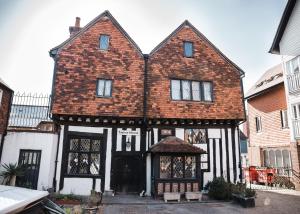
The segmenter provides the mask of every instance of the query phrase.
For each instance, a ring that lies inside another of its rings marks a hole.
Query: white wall
[[[284,33],[282,37],[279,45],[280,47],[280,54],[283,55],[297,56],[300,55],[300,5],[300,1],[296,1],[293,11],[290,17]]]
[[[8,131],[7,135],[4,142],[3,150],[1,163],[17,163],[19,158],[20,150],[23,149],[37,150],[41,150],[41,158],[39,174],[38,183],[38,190],[46,189],[52,187],[52,183],[54,174],[55,159],[56,155],[57,141],[57,134],[49,133],[27,132],[14,132]]]

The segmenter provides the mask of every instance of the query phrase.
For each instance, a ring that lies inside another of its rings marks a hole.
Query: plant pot
[[[231,194],[233,195],[233,199],[237,202],[243,207],[246,208],[255,207],[255,198],[253,197],[245,197],[238,194]]]

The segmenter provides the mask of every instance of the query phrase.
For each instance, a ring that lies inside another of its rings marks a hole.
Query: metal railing
[[[18,127],[35,127],[42,121],[51,121],[50,116],[49,118],[50,102],[50,95],[38,94],[34,94],[28,93],[30,94],[20,93],[19,92],[15,94],[14,93],[11,109],[9,121],[9,126]]]
[[[288,75],[287,77],[289,92],[290,93],[295,93],[300,91],[300,73],[296,73],[298,74]]]

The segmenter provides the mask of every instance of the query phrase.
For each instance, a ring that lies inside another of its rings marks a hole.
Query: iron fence
[[[49,118],[50,102],[50,95],[38,94],[33,94],[19,93],[19,92],[14,94],[12,103],[10,116],[9,121],[9,126],[20,127],[35,127],[42,121],[51,121],[50,116]]]

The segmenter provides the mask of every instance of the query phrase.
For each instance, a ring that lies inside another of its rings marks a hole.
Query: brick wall
[[[220,56],[220,54],[213,48],[190,27],[185,26],[174,35],[158,50],[154,54],[150,55],[149,66],[149,81],[148,116],[154,118],[186,118],[209,119],[240,119],[244,118],[244,113],[239,71]],[[171,100],[170,89],[170,78],[205,81],[213,81],[213,92],[214,102],[177,101]],[[183,41],[188,41],[193,42],[194,48],[194,58],[186,58],[183,54]]]
[[[0,111],[0,135],[2,135],[5,133],[8,123],[7,125],[7,121],[9,117],[10,102],[12,95],[12,91],[9,90],[5,87],[0,84],[0,89],[3,90],[2,101],[1,100]],[[1,141],[1,137],[0,139]]]
[[[53,102],[52,113],[57,114],[90,115],[94,115],[103,116],[103,115],[128,117],[132,116],[141,117],[143,109],[144,67],[144,60],[142,56],[113,23],[109,18],[103,17],[82,34],[63,48],[58,55],[57,62],[57,68],[55,82],[55,94]],[[104,98],[96,97],[96,82],[98,78],[113,79],[112,98]],[[99,49],[99,38],[102,33],[110,36],[109,51],[103,51]]]
[[[250,99],[247,104],[248,108],[249,135],[250,146],[249,151],[249,160],[251,165],[261,165],[258,163],[262,162],[260,151],[259,149],[263,147],[276,147],[289,146],[290,141],[289,128],[282,129],[281,122],[280,110],[284,110],[287,109],[285,93],[284,87],[283,83],[271,89],[267,92],[263,94]],[[262,126],[262,131],[259,133],[256,132],[256,126],[255,117],[260,115]]]

